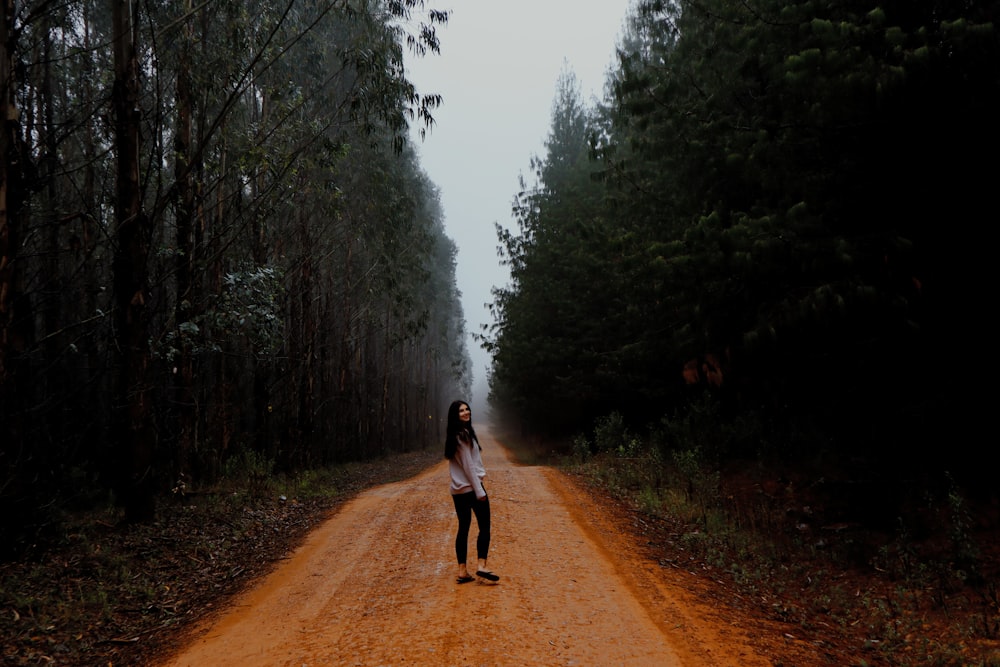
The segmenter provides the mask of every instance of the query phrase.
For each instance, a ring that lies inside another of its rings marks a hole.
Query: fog
[[[439,30],[442,54],[409,60],[408,74],[421,93],[440,93],[444,105],[435,111],[436,124],[422,141],[413,133],[423,169],[440,190],[447,234],[458,245],[457,276],[469,336],[468,346],[473,362],[473,395],[468,398],[480,420],[486,418],[489,357],[471,337],[493,322],[489,310],[494,286],[507,286],[510,274],[498,262],[495,224],[513,228],[511,209],[521,173],[527,173],[531,156],[543,155],[558,78],[564,67],[574,71],[586,100],[602,96],[606,72],[613,62],[614,51],[630,0],[603,0],[599,3],[587,3],[585,12],[579,0],[510,0],[504,3],[465,2],[453,8],[448,24]]]

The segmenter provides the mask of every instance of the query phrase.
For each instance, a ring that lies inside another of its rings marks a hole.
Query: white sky
[[[529,172],[531,156],[544,156],[544,144],[549,132],[556,85],[564,63],[575,73],[586,102],[602,97],[606,71],[610,68],[630,0],[507,0],[500,2],[481,0],[450,0],[451,4],[430,0],[428,6],[451,12],[448,24],[438,28],[442,54],[408,60],[408,74],[420,93],[440,93],[444,104],[434,112],[436,124],[422,143],[414,134],[422,168],[440,190],[446,230],[458,247],[457,277],[468,333],[479,333],[482,325],[493,323],[487,305],[492,302],[491,287],[508,285],[508,273],[499,263],[494,224],[515,228],[511,210],[521,174],[529,184],[535,183]],[[468,398],[481,415],[488,393],[488,355],[470,338],[468,345],[474,365],[474,395]]]

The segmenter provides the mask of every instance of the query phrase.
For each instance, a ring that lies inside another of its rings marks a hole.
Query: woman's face
[[[461,422],[466,423],[470,422],[471,418],[471,411],[468,405],[462,404],[459,408],[458,413],[458,417]]]

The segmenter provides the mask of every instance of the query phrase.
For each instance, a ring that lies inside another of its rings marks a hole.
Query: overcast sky
[[[431,1],[431,7],[452,12],[448,24],[438,29],[442,54],[409,60],[408,74],[421,93],[441,93],[444,104],[434,112],[436,124],[423,141],[415,138],[422,168],[440,190],[447,234],[458,245],[457,274],[468,333],[479,333],[481,325],[493,323],[486,305],[492,301],[491,288],[509,284],[507,271],[499,265],[494,224],[515,228],[511,210],[520,174],[530,183],[529,163],[532,156],[543,156],[558,78],[565,63],[576,75],[586,102],[602,97],[606,71],[613,63],[613,53],[631,0],[505,0],[501,2],[481,0],[451,0],[452,5]],[[480,412],[488,395],[487,378],[489,356],[472,340],[467,341],[474,365],[474,395],[468,398]]]

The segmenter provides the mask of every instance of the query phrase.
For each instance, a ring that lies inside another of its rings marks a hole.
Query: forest
[[[585,458],[606,448],[596,431],[614,424],[627,455],[633,438],[654,446],[668,460],[682,455],[715,472],[734,461],[816,466],[851,519],[893,528],[903,505],[956,491],[967,498],[996,501],[995,474],[982,462],[981,415],[986,413],[988,341],[989,231],[996,222],[1000,56],[996,2],[919,0],[872,2],[682,0],[634,2],[600,101],[583,101],[571,67],[559,79],[544,155],[535,157],[514,201],[515,229],[496,225],[502,259],[511,272],[511,284],[494,290],[493,324],[476,334],[492,355],[491,400],[495,409],[524,433],[556,438]]]
[[[456,247],[445,233],[438,191],[419,166],[409,131],[431,129],[441,96],[417,90],[405,75],[404,56],[432,56],[448,14],[417,1],[352,0],[194,3],[4,3],[1,63],[5,126],[0,164],[0,513],[7,556],[58,527],[62,510],[114,501],[126,522],[149,520],[162,500],[211,483],[235,468],[263,476],[421,449],[437,442],[443,403],[470,390],[470,364],[455,272]],[[491,354],[490,401],[497,420],[586,456],[603,448],[593,429],[612,423],[672,456],[683,454],[712,470],[735,460],[823,463],[846,473],[859,515],[892,524],[905,499],[958,487],[971,498],[995,497],[991,471],[982,464],[978,417],[986,407],[988,240],[995,216],[999,57],[995,2],[635,1],[629,11],[601,100],[584,101],[569,67],[556,84],[549,137],[513,200],[514,228],[497,224],[498,251],[512,282],[494,289],[493,323],[473,336]]]
[[[13,557],[48,533],[57,534],[63,511],[114,502],[129,523],[155,517],[157,502],[210,484],[233,466],[263,475],[420,449],[438,440],[436,416],[443,401],[467,389],[469,358],[454,271],[457,248],[445,234],[439,196],[408,143],[411,129],[432,128],[440,95],[418,91],[405,75],[404,58],[429,56],[440,50],[436,30],[449,16],[419,0],[87,2],[3,2],[0,28],[3,132],[0,150],[0,550]]]
[[[631,527],[662,563],[738,585],[740,600],[830,643],[850,633],[849,647],[890,660],[928,657],[935,617],[954,637],[930,664],[1000,664],[954,660],[1000,638],[1000,498],[983,433],[991,380],[990,251],[1000,183],[1000,41],[997,0],[632,0],[600,99],[584,100],[570,63],[555,84],[549,135],[512,198],[512,226],[496,222],[498,257],[511,281],[493,288],[492,324],[467,332],[454,270],[459,249],[447,235],[438,189],[421,168],[414,141],[431,129],[445,99],[408,81],[404,59],[437,55],[450,13],[420,0],[6,1],[0,3],[0,555],[5,655],[32,665],[64,649],[91,656],[155,649],[164,632],[262,572],[339,500],[359,488],[406,477],[436,461],[447,403],[471,392],[470,339],[490,354],[490,426],[525,462],[538,452],[629,507]]]

